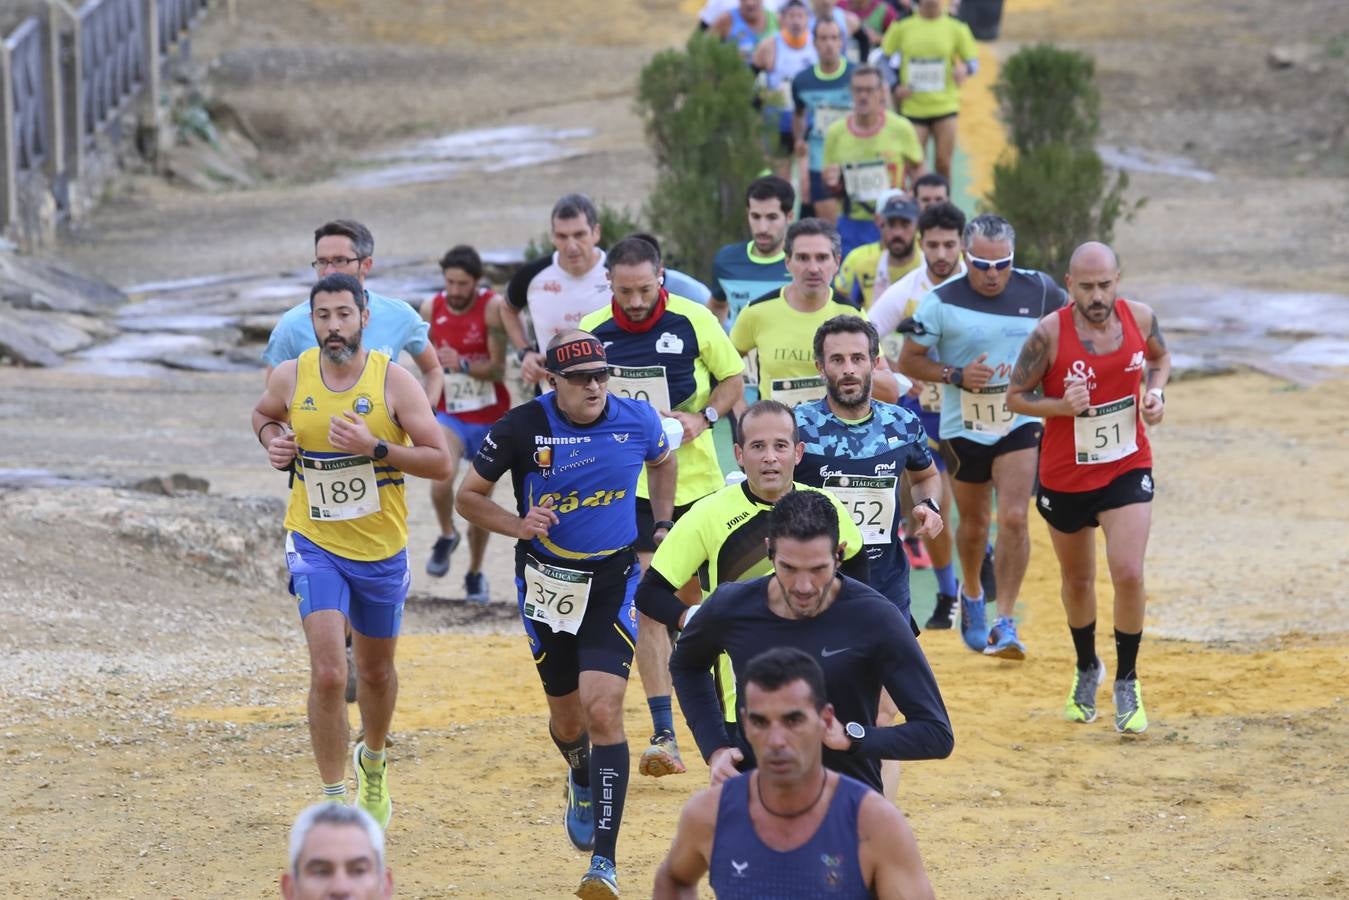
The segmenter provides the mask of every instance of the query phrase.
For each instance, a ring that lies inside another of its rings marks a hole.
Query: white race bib
[[[379,512],[381,508],[373,462],[370,458],[363,456],[346,456],[334,458],[318,458],[301,456],[300,460],[311,520],[342,521],[357,519]]]
[[[487,408],[496,402],[495,384],[491,382],[478,379],[458,371],[445,370],[444,389],[445,412],[453,414],[472,412]]]
[[[814,121],[816,132],[822,136],[826,133],[833,123],[846,118],[851,112],[850,108],[827,105],[819,105],[814,108]]]
[[[1137,405],[1134,397],[1127,397],[1122,399],[1090,407],[1074,419],[1076,462],[1080,464],[1097,464],[1115,461],[1137,452]]]
[[[639,367],[628,367],[610,366],[610,378],[608,382],[608,392],[614,395],[648,402],[658,411],[671,411],[668,385],[665,366]]]
[[[849,512],[862,534],[865,545],[883,545],[892,543],[896,536],[893,530],[897,509],[896,487],[899,479],[895,475],[873,476],[836,475],[825,477],[824,487],[838,499]]]
[[[525,593],[523,608],[526,617],[550,627],[553,631],[577,634],[586,610],[592,581],[592,573],[553,566],[527,557],[524,569]]]
[[[935,382],[924,382],[919,397],[919,404],[924,411],[932,413],[940,413],[942,392],[942,384]]]
[[[889,169],[884,160],[871,160],[865,162],[845,163],[842,168],[847,195],[852,201],[876,205],[883,193],[891,188]]]
[[[946,60],[940,59],[910,59],[908,63],[908,84],[914,93],[933,93],[945,91],[947,78],[946,71]]]
[[[770,398],[793,408],[801,403],[822,399],[826,394],[826,385],[822,376],[815,376],[791,379],[772,379]]]
[[[1008,384],[987,386],[978,390],[961,388],[960,393],[963,429],[967,431],[1003,436],[1008,433],[1015,414],[1008,409],[1006,402]]]

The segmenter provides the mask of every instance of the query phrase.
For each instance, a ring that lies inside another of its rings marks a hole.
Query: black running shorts
[[[599,671],[629,678],[638,628],[634,599],[641,572],[634,552],[629,548],[600,561],[540,560],[551,566],[592,573],[588,601],[577,634],[559,631],[526,615],[526,605],[535,599],[526,595],[525,556],[517,551],[516,580],[519,610],[531,651],[546,693],[550,696],[563,696],[577,690],[580,671]]]
[[[1102,512],[1133,504],[1152,502],[1155,487],[1150,468],[1138,468],[1122,474],[1100,489],[1083,492],[1057,492],[1038,486],[1035,506],[1051,527],[1063,533],[1074,533],[1085,527],[1099,526],[1098,515]]]
[[[1038,447],[1044,427],[1036,421],[1018,427],[990,446],[963,438],[943,439],[940,443],[940,452],[953,479],[964,482],[982,484],[991,480],[993,462],[997,457],[1011,452]]]

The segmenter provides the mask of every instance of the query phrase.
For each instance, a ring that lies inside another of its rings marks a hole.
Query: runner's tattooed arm
[[[1041,320],[1023,346],[1010,377],[1006,403],[1009,410],[1018,414],[1040,417],[1072,414],[1071,410],[1065,412],[1062,398],[1044,398],[1042,390],[1042,382],[1055,355],[1057,335],[1053,333],[1057,317],[1052,315]]]

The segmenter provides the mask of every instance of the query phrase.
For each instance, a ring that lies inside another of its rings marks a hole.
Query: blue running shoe
[[[984,600],[968,600],[961,591],[959,595],[960,603],[961,635],[968,648],[976,652],[983,652],[988,642],[988,630],[986,621]]]
[[[569,772],[565,791],[566,805],[564,819],[565,829],[569,840],[576,849],[585,852],[593,851],[594,845],[594,823],[591,788],[576,786]]]
[[[1007,617],[998,617],[989,633],[987,646],[983,650],[985,655],[1015,660],[1023,660],[1026,655],[1025,647],[1018,638],[1016,627],[1014,620]]]
[[[594,855],[589,868],[575,894],[583,900],[618,900],[619,896],[615,863],[606,857]]]
[[[436,539],[431,556],[426,566],[426,573],[434,577],[442,577],[448,573],[450,566],[450,557],[459,544],[461,539],[457,531],[449,537],[441,536]]]

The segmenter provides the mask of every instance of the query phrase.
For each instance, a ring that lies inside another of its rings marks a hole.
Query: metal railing
[[[160,72],[167,57],[188,52],[186,36],[211,0],[85,0],[76,7],[66,0],[47,0],[47,15],[27,17],[8,36],[0,35],[0,238],[19,220],[19,182],[23,176],[42,174],[61,211],[68,208],[69,189],[85,172],[85,155],[105,132],[119,140],[117,127],[132,103],[139,103],[138,128],[158,133],[162,124],[159,103]]]

